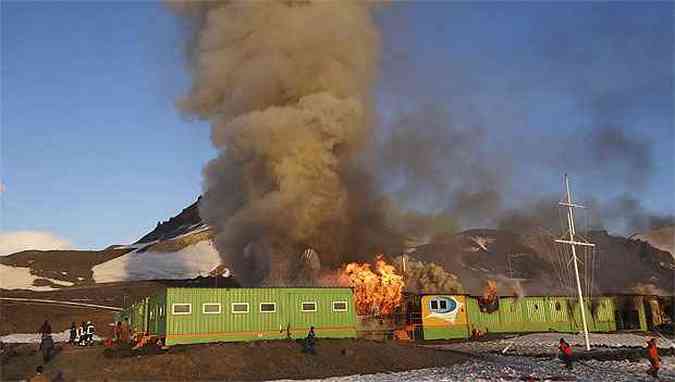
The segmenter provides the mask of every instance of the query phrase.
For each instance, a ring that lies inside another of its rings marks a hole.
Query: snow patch
[[[136,250],[124,255],[93,267],[93,278],[96,283],[160,279],[182,279],[191,278],[208,273],[222,263],[216,249],[210,240],[204,240],[175,252],[158,252],[152,251],[140,252]]]
[[[0,342],[7,343],[41,343],[41,334],[37,333],[20,333],[18,334],[11,334],[0,337]],[[52,339],[56,342],[68,342],[70,337],[70,333],[68,329],[64,331],[59,333],[52,333]],[[93,341],[101,341],[102,339],[94,334]]]
[[[70,282],[41,277],[31,274],[30,268],[24,267],[16,267],[0,264],[0,288],[5,289],[25,289],[37,291],[49,291],[58,289],[50,286],[35,286],[34,282],[39,279],[43,279],[55,284],[65,286],[73,286],[74,284]]]

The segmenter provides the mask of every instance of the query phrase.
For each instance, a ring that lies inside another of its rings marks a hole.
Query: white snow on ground
[[[35,333],[21,333],[19,334],[11,334],[0,337],[0,342],[7,343],[41,343],[41,334]],[[70,336],[69,333],[69,329],[59,333],[53,333],[52,337],[55,342],[67,342]],[[102,339],[94,334],[94,341],[101,341]]]
[[[536,380],[557,380],[599,382],[614,381],[618,382],[629,381],[656,381],[645,373],[650,363],[645,359],[638,362],[620,361],[586,361],[582,363],[576,363],[574,369],[570,371],[564,369],[562,364],[559,360],[550,358],[533,358],[506,356],[494,356],[478,360],[473,360],[444,368],[425,369],[401,372],[349,376],[305,381],[339,382],[372,382],[417,381],[423,382],[486,381],[503,381],[526,380],[531,376]],[[659,373],[660,381],[675,381],[675,357],[662,357],[662,367]]]
[[[96,283],[158,279],[180,279],[191,278],[208,273],[221,264],[221,260],[211,240],[204,240],[175,252],[157,252],[151,251],[141,252],[137,250],[93,267],[93,277]]]
[[[50,286],[37,286],[33,285],[34,281],[38,279],[44,279],[58,285],[67,286],[73,286],[74,284],[70,282],[41,277],[31,274],[29,268],[25,267],[16,267],[0,264],[0,288],[5,289],[27,289],[37,291],[48,291],[58,289]]]
[[[537,333],[490,341],[475,341],[436,345],[427,345],[427,347],[468,352],[498,352],[508,347],[508,353],[524,354],[543,353],[557,353],[560,337],[564,338],[569,344],[581,346],[585,343],[583,334],[551,333]],[[646,347],[646,340],[651,337],[628,333],[589,333],[589,341],[592,347],[613,348],[625,348]],[[675,343],[671,339],[657,338],[657,347],[665,349],[675,347]]]

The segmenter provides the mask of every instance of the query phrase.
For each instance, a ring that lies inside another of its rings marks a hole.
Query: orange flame
[[[490,304],[494,302],[496,300],[497,296],[497,289],[496,282],[492,280],[487,280],[483,293],[483,299],[485,303]]]
[[[404,285],[403,277],[396,273],[394,266],[387,264],[381,256],[378,256],[375,265],[375,271],[371,271],[371,265],[367,263],[360,264],[355,262],[346,265],[339,275],[338,283],[343,286],[348,286],[353,288],[357,313],[360,315],[385,315],[390,314],[401,304]]]

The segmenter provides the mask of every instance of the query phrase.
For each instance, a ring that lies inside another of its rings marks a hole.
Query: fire
[[[491,304],[496,300],[497,296],[497,289],[496,282],[492,280],[487,280],[483,293],[483,298],[486,304]]]
[[[349,264],[341,271],[338,281],[340,285],[353,288],[357,313],[360,315],[386,315],[391,313],[401,304],[404,285],[403,277],[396,273],[395,267],[386,263],[382,256],[378,256],[375,263],[375,271],[371,270],[371,265],[367,263],[360,264],[355,262]]]

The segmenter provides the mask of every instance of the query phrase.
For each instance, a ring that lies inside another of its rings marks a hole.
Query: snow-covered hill
[[[137,249],[122,256],[93,267],[93,278],[96,283],[162,279],[187,279],[206,275],[220,265],[220,258],[211,241],[207,239],[195,243],[173,252],[167,252]]]

